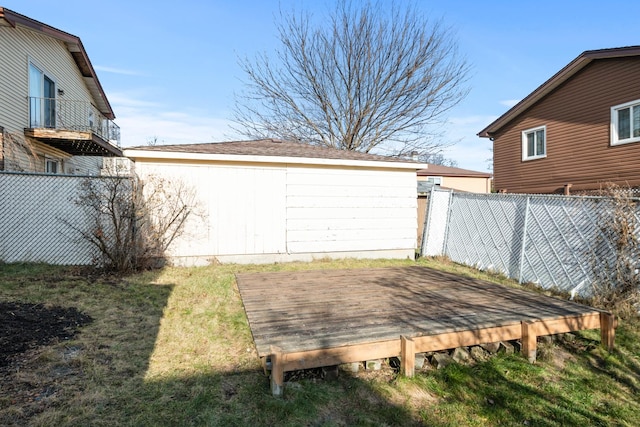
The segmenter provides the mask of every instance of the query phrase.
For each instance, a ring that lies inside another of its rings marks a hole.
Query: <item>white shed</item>
[[[141,177],[156,175],[172,180],[180,180],[195,189],[199,206],[204,212],[203,218],[193,218],[187,225],[185,233],[172,244],[168,254],[174,263],[185,265],[200,265],[214,262],[263,263],[326,258],[414,258],[417,233],[417,198],[416,171],[427,165],[394,158],[268,139],[264,140],[199,144],[138,147],[124,150],[124,155],[135,161],[135,171]]]

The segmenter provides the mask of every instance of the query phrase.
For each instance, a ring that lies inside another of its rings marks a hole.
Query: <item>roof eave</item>
[[[492,174],[483,173],[477,172],[479,173],[467,173],[469,174],[461,173],[444,173],[440,171],[430,173],[424,173],[418,172],[418,176],[438,176],[456,178],[454,177],[465,178],[476,178],[487,179],[492,177]]]
[[[18,24],[64,42],[67,48],[79,69],[91,94],[95,100],[98,108],[102,114],[109,119],[115,119],[115,115],[101,84],[79,37],[63,31],[0,6],[0,18],[8,22],[13,28]]]
[[[600,59],[640,55],[640,46],[629,46],[631,47],[605,49],[585,51],[555,74],[518,103],[482,130],[477,135],[480,137],[492,138],[497,131],[525,111],[582,69],[595,59]]]
[[[135,149],[125,149],[123,152],[124,156],[134,160],[146,159],[155,160],[184,160],[238,162],[250,163],[304,164],[311,165],[380,168],[389,169],[408,169],[417,170],[427,168],[429,164],[409,162],[402,162],[344,159],[336,159],[305,157],[281,156],[252,155],[234,154],[213,154],[182,152],[159,151]]]

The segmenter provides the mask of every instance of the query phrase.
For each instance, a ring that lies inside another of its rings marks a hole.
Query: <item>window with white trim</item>
[[[522,132],[522,161],[537,159],[546,157],[546,126],[536,127],[537,128],[528,129]]]
[[[45,158],[45,172],[51,174],[57,174],[62,173],[61,162],[58,160],[49,158]]]
[[[42,68],[30,59],[29,64],[29,127],[34,128],[56,128],[56,84],[55,79]]]
[[[434,185],[441,185],[442,183],[442,177],[440,176],[428,176],[426,181]]]
[[[625,144],[640,141],[640,100],[636,100],[627,103],[618,105],[611,108],[611,145]]]

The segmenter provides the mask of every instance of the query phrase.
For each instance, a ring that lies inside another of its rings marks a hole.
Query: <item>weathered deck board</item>
[[[551,320],[571,316],[580,316],[596,312],[593,308],[537,294],[421,267],[307,271],[247,274],[237,274],[237,281],[259,356],[263,357],[271,354],[271,345],[280,348],[283,353],[303,352],[399,339],[400,335],[417,337],[519,324],[524,321]]]

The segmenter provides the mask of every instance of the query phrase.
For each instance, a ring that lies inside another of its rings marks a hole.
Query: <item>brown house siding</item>
[[[565,184],[572,184],[572,190],[598,189],[605,182],[613,182],[623,185],[640,186],[640,143],[610,146],[610,107],[640,98],[640,57],[634,57],[595,60],[503,128],[494,137],[494,166],[495,188],[499,190],[505,189],[511,193],[543,193],[562,192]],[[546,124],[546,158],[522,161],[521,131]]]

